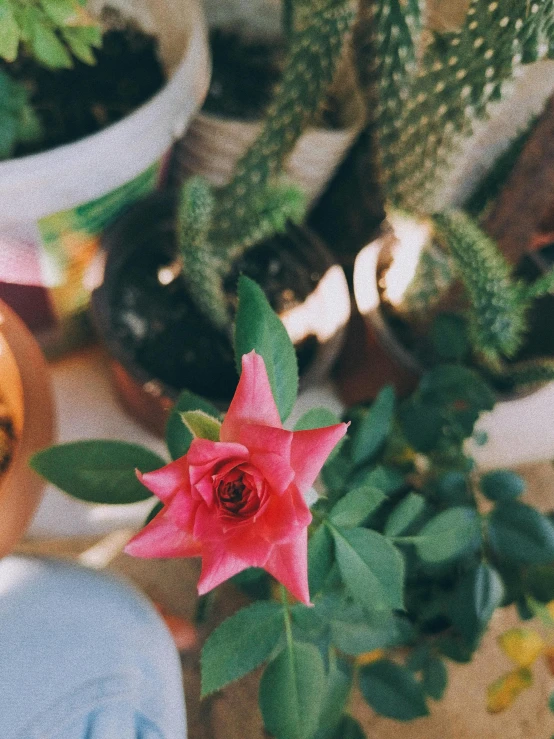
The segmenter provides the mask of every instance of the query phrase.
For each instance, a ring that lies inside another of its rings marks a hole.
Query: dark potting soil
[[[108,30],[104,34],[102,48],[93,51],[97,61],[95,65],[88,65],[76,59],[72,69],[52,70],[42,66],[35,60],[22,54],[15,62],[0,64],[11,76],[23,83],[30,93],[31,102],[42,124],[43,136],[40,141],[21,144],[15,152],[16,157],[47,150],[88,136],[121,119],[152,97],[164,84],[165,76],[158,54],[157,39],[145,33],[131,21],[123,21],[119,13],[108,8],[101,18]]]
[[[155,378],[166,384],[170,394],[175,395],[184,388],[217,401],[226,402],[232,397],[238,379],[229,337],[212,326],[207,318],[199,312],[189,295],[184,280],[179,276],[165,286],[157,278],[159,268],[172,263],[175,255],[174,234],[169,227],[155,235],[150,234],[148,242],[133,251],[112,270],[112,286],[105,284],[109,315],[106,320],[110,326],[102,331],[114,356],[128,368],[135,365],[137,377],[144,376],[144,380]],[[240,274],[245,274],[257,281],[264,289],[273,308],[281,313],[303,302],[313,291],[329,266],[300,230],[295,229],[290,235],[276,236],[251,250],[236,265],[226,284],[230,305],[234,307],[237,280]],[[300,372],[312,362],[319,344],[314,335],[308,335],[296,346]]]

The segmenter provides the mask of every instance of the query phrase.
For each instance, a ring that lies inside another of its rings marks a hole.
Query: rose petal
[[[219,543],[213,546],[208,545],[204,547],[202,561],[202,570],[198,585],[198,595],[203,595],[234,575],[250,567],[263,567],[272,546],[260,539],[253,539],[246,544],[245,537],[237,537],[234,542],[228,541]]]
[[[197,541],[186,531],[176,526],[174,521],[164,508],[148,525],[128,542],[124,550],[128,554],[138,557],[149,558],[182,557],[200,556],[202,552],[201,544]]]
[[[283,429],[255,424],[247,424],[240,429],[240,442],[250,450],[250,461],[260,472],[275,492],[282,493],[289,487],[295,475],[290,463],[291,445],[293,436],[292,432]]]
[[[311,522],[312,516],[302,496],[293,484],[287,493],[281,496],[272,496],[263,512],[258,525],[264,527],[259,529],[261,535],[269,541],[276,543],[292,540],[298,536],[299,529],[307,527]]]
[[[305,527],[295,540],[274,546],[263,568],[285,586],[295,597],[306,605],[313,605],[310,601],[308,584],[307,563],[307,530]]]
[[[338,442],[346,433],[349,424],[341,423],[336,425],[317,429],[297,431],[293,432],[293,438],[291,448],[291,466],[295,472],[295,483],[301,493],[307,492],[311,487],[330,453]]]
[[[263,358],[254,351],[242,356],[242,373],[233,398],[221,427],[220,438],[222,442],[228,442],[239,441],[241,427],[245,424],[259,424],[278,428],[282,428],[280,417],[274,400],[265,365]]]
[[[184,457],[172,462],[157,470],[143,474],[137,471],[137,477],[143,484],[163,502],[167,503],[176,492],[180,490],[186,492],[190,491],[188,468],[188,463],[186,457]]]

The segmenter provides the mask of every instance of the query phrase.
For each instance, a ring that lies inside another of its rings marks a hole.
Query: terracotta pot
[[[169,282],[161,281],[160,270],[175,263],[174,197],[158,192],[127,213],[105,236],[106,259],[103,284],[93,292],[93,317],[99,334],[111,356],[116,386],[126,408],[151,430],[161,434],[169,411],[181,390],[186,388],[211,400],[222,408],[230,401],[238,381],[229,336],[215,328],[196,307],[180,274],[176,274]],[[265,290],[274,308],[281,317],[297,350],[302,387],[321,380],[329,371],[341,347],[350,312],[350,299],[344,274],[322,242],[306,229],[291,226],[286,234],[275,236],[249,250],[236,264],[225,285],[231,307],[239,274],[244,273],[256,280]]]
[[[38,504],[44,484],[43,480],[28,467],[28,460],[33,453],[51,443],[54,433],[54,414],[52,394],[47,366],[36,342],[23,323],[5,304],[0,301],[0,401],[6,406],[13,423],[16,439],[12,458],[5,472],[0,478],[0,557],[11,551],[25,530]]]

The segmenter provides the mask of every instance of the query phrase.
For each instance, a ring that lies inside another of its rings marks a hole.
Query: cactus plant
[[[233,262],[252,245],[275,233],[284,231],[287,220],[300,220],[305,212],[301,192],[279,179],[284,161],[304,129],[317,112],[325,92],[332,81],[354,14],[349,3],[344,0],[318,0],[313,3],[300,4],[294,11],[294,24],[290,32],[288,54],[282,77],[265,117],[262,131],[237,165],[231,182],[213,194],[214,200],[213,216],[202,247],[197,243],[195,231],[180,230],[180,251],[183,263],[183,276],[197,305],[221,328],[230,324],[222,281],[231,270]],[[181,207],[187,210],[186,195],[190,191],[185,183],[185,192]]]

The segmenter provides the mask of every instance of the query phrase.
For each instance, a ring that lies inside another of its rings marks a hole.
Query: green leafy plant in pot
[[[94,313],[102,335],[119,364],[115,371],[129,392],[126,403],[158,430],[171,403],[182,388],[209,395],[215,402],[229,400],[236,380],[229,335],[234,305],[234,286],[241,271],[258,280],[283,318],[297,345],[303,373],[322,376],[330,365],[340,343],[341,330],[349,315],[349,299],[344,275],[317,238],[296,224],[304,215],[304,199],[299,190],[282,179],[283,162],[313,115],[333,77],[353,15],[347,3],[324,2],[311,6],[299,4],[286,64],[258,137],[237,164],[231,182],[217,189],[196,177],[184,183],[178,194],[152,198],[128,214],[104,239],[108,254],[103,285],[94,293]],[[172,336],[187,336],[187,343],[172,340]]]
[[[0,113],[3,122],[0,143],[0,235],[3,257],[0,273],[0,294],[27,322],[51,355],[91,337],[86,313],[92,282],[91,272],[101,230],[134,201],[157,188],[163,178],[165,157],[204,96],[208,80],[208,57],[201,12],[193,0],[180,7],[165,0],[149,8],[116,0],[86,3],[74,0],[20,2],[8,0],[2,4],[0,51]]]
[[[312,409],[299,419],[292,433],[281,427],[295,401],[298,381],[295,352],[285,330],[256,283],[241,277],[234,343],[243,372],[228,412],[223,418],[207,401],[186,391],[182,394],[166,428],[170,464],[148,450],[118,441],[88,440],[52,447],[36,454],[31,464],[38,472],[70,494],[88,502],[129,503],[146,499],[153,490],[159,499],[142,531],[129,542],[127,553],[145,557],[201,556],[200,594],[206,594],[228,577],[258,599],[229,618],[207,637],[202,652],[202,694],[209,695],[263,665],[258,698],[265,728],[278,739],[365,737],[364,722],[350,698],[356,686],[374,712],[403,722],[425,717],[431,703],[444,695],[451,663],[470,662],[497,609],[514,603],[524,619],[553,598],[554,526],[549,517],[520,500],[526,484],[516,474],[502,469],[481,474],[464,451],[480,413],[493,407],[494,394],[478,372],[461,364],[441,363],[425,373],[414,395],[400,402],[387,386],[371,406],[351,408],[348,436],[341,442],[347,428],[326,409]],[[310,488],[324,459],[319,498]],[[282,584],[276,590],[270,575]]]

